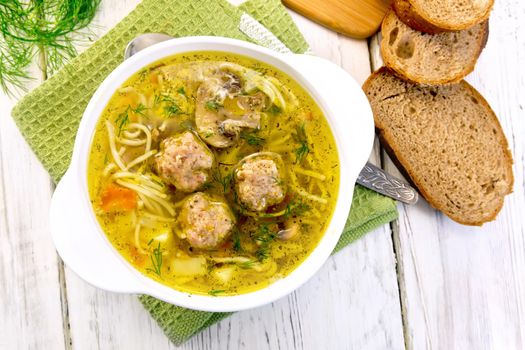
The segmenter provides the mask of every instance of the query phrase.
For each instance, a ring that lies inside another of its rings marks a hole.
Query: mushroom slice
[[[222,148],[231,146],[237,142],[242,129],[256,129],[260,128],[261,122],[261,113],[266,107],[267,98],[263,93],[259,91],[249,95],[243,95],[242,86],[240,78],[234,73],[219,70],[215,73],[205,78],[197,91],[197,95],[195,113],[195,120],[197,131],[206,143],[215,147]]]

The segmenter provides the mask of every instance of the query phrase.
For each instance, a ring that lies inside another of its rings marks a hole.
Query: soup
[[[305,90],[285,74],[268,65],[250,58],[219,52],[194,52],[169,57],[140,70],[115,92],[97,123],[90,151],[88,170],[89,194],[95,214],[109,241],[132,266],[152,279],[183,292],[214,295],[235,295],[260,289],[290,273],[312,252],[327,228],[336,203],[339,184],[339,164],[336,146],[328,124],[319,108]]]

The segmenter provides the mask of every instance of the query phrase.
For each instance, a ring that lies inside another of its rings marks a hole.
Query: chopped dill
[[[296,161],[296,163],[300,163],[309,153],[310,151],[306,135],[305,126],[304,122],[300,125],[296,127],[296,132],[293,136],[294,140],[299,144],[298,148],[295,149]]]
[[[245,140],[249,145],[256,146],[260,146],[264,144],[265,143],[265,139],[257,135],[260,130],[261,129],[256,129],[252,131],[248,131],[244,130],[240,132],[240,138]]]
[[[155,107],[159,105],[161,101],[161,97],[160,94],[155,93],[154,96],[153,106],[155,106]]]
[[[180,95],[186,96],[186,93],[184,87],[179,87],[181,88],[177,89],[177,93],[182,94]]]
[[[235,229],[233,234],[232,236],[232,240],[233,242],[232,247],[235,252],[239,253],[243,252],[243,249],[241,243],[239,230]]]
[[[260,262],[268,258],[270,254],[270,243],[277,237],[275,233],[271,231],[267,224],[264,224],[259,227],[259,229],[251,234],[252,239],[254,239],[259,246],[259,247],[255,253],[255,255]]]
[[[161,252],[160,246],[160,242],[157,247],[153,251],[150,255],[150,260],[152,264],[152,268],[147,268],[146,270],[150,272],[154,273],[160,277],[161,277],[161,269],[163,261],[162,250]]]
[[[274,104],[272,104],[268,111],[271,115],[275,116],[281,113],[282,109]]]
[[[221,176],[220,170],[216,170],[212,175],[214,181],[222,185],[224,193],[228,193],[230,189],[233,178],[233,173],[231,172],[227,173],[225,176]]]
[[[205,103],[205,105],[206,109],[214,111],[216,111],[220,108],[224,106],[214,100],[210,100]]]
[[[167,106],[164,106],[164,110],[168,118],[170,118],[176,115],[185,114],[182,110],[178,105],[174,99],[168,96],[163,96],[162,102],[167,102]]]
[[[150,246],[154,239],[152,238],[148,241],[147,245]]]
[[[139,103],[135,109],[131,109],[131,111],[137,114],[139,114],[143,116],[145,116],[144,111],[148,108],[141,103]]]
[[[119,114],[115,120],[115,122],[118,128],[118,136],[120,136],[122,131],[126,128],[125,127],[129,122],[129,113],[131,109],[131,108],[128,104],[128,106],[125,111]]]
[[[290,201],[285,208],[284,219],[287,219],[291,217],[295,217],[301,215],[309,210],[310,210],[310,206],[307,204],[301,201]]]
[[[241,263],[237,263],[236,265],[242,269],[250,269],[254,267],[255,261],[251,260],[248,260]]]
[[[208,291],[208,294],[212,296],[216,296],[225,292],[227,291],[225,290],[217,290],[216,289]]]

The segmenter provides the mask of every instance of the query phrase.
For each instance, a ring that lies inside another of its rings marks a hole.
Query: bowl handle
[[[317,102],[319,106],[333,115],[333,126],[345,136],[339,139],[343,147],[341,156],[345,157],[350,164],[356,164],[357,168],[351,170],[352,175],[356,177],[367,161],[371,153],[374,140],[374,124],[372,111],[368,100],[361,87],[349,73],[336,64],[326,59],[311,55],[299,54],[283,54],[283,60],[300,72],[319,96],[321,100]],[[351,137],[361,145],[360,150],[351,150],[348,141]]]
[[[84,199],[76,183],[76,177],[71,167],[59,183],[53,195],[50,212],[50,225],[52,237],[57,251],[65,264],[87,282],[97,287],[115,292],[140,293],[144,289],[132,268],[125,265],[123,258],[119,257],[117,252],[112,250],[111,246],[98,231],[96,220],[91,214],[92,208],[84,208],[89,205]]]

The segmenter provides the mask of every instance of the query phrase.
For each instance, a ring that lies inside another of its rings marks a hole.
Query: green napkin
[[[114,28],[60,71],[22,99],[12,111],[12,115],[25,138],[53,179],[57,183],[67,168],[70,160],[74,139],[80,118],[91,96],[102,81],[123,59],[123,51],[128,41],[137,35],[146,32],[164,32],[177,37],[193,35],[215,35],[250,40],[238,26],[244,12],[256,19],[272,32],[294,52],[301,53],[308,49],[308,45],[278,0],[250,0],[237,8],[224,1],[190,0],[145,0]],[[350,216],[334,253],[371,230],[396,218],[397,213],[394,201],[356,185]],[[225,317],[229,313],[210,313],[190,310],[168,304],[148,296],[141,296],[140,300],[172,342],[180,344],[198,332]]]

